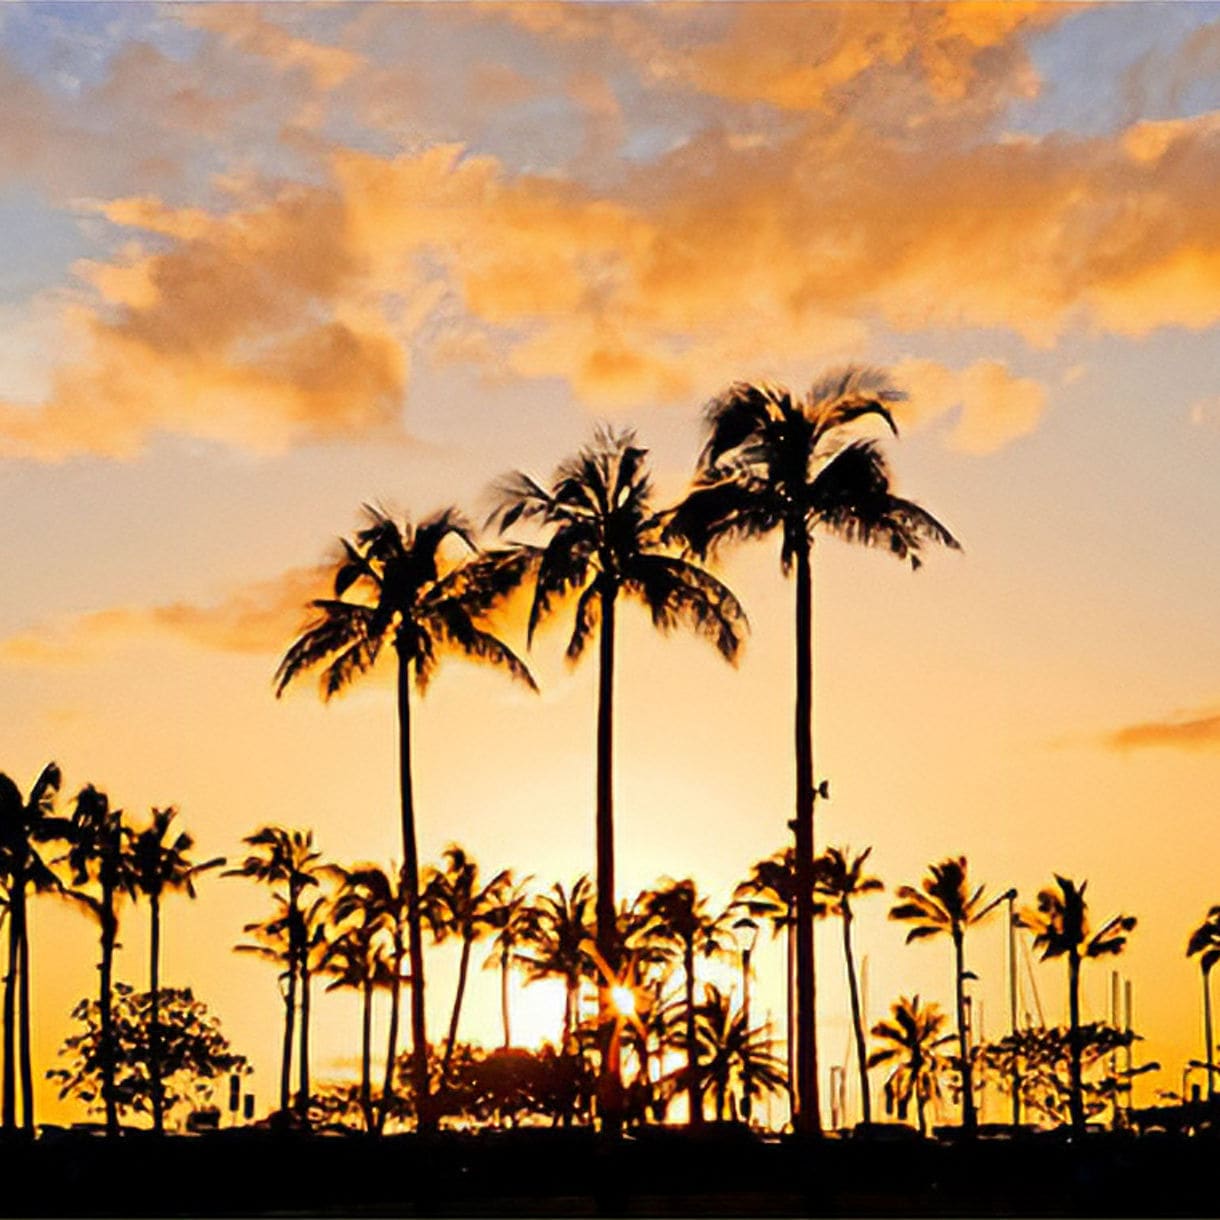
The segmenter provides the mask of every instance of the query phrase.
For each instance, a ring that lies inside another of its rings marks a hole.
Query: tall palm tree
[[[1198,955],[1201,969],[1203,992],[1205,1044],[1207,1071],[1207,1089],[1209,1101],[1215,1097],[1214,1037],[1213,1033],[1210,982],[1210,974],[1220,957],[1220,905],[1211,907],[1204,922],[1191,933],[1186,952],[1188,957]]]
[[[524,968],[528,982],[554,977],[562,980],[565,990],[565,1000],[560,1047],[562,1054],[571,1054],[578,1020],[579,994],[582,980],[593,972],[592,948],[594,943],[593,890],[591,879],[586,875],[580,877],[568,892],[561,883],[556,883],[551,890],[537,897],[530,925],[531,935],[527,945],[518,953],[518,960]]]
[[[726,1117],[726,1105],[736,1082],[754,1098],[784,1089],[787,1077],[782,1060],[774,1054],[769,1034],[765,1027],[748,1028],[744,1011],[732,1006],[730,996],[712,984],[706,984],[704,997],[697,1009],[697,1030],[699,1045],[698,1069],[703,1083],[714,1090],[716,1120],[723,1121]]]
[[[920,1005],[919,997],[902,997],[892,1005],[892,1020],[878,1022],[870,1032],[884,1044],[868,1057],[868,1067],[893,1064],[886,1086],[888,1095],[896,1100],[899,1119],[905,1120],[911,1099],[916,1101],[918,1129],[921,1135],[927,1135],[926,1104],[940,1096],[940,1077],[946,1065],[940,1049],[954,1040],[954,1034],[943,1032],[946,1017],[935,1004]]]
[[[704,1119],[700,1076],[696,1066],[699,1052],[695,993],[696,979],[695,964],[696,954],[709,957],[727,948],[732,940],[727,913],[712,916],[708,909],[707,897],[699,895],[693,879],[675,881],[667,878],[642,897],[642,909],[649,922],[647,930],[652,940],[674,945],[680,953],[683,968],[685,1007],[685,1047],[687,1058],[687,1086],[690,1126],[701,1126]]]
[[[500,973],[500,1000],[504,1050],[511,1049],[510,973],[519,950],[534,938],[537,912],[527,888],[532,877],[505,888],[486,912],[484,917],[486,925],[493,933],[494,950],[485,963],[485,969],[497,968]]]
[[[440,1084],[442,1089],[447,1086],[467,979],[471,946],[490,930],[489,915],[511,885],[511,873],[504,869],[481,887],[477,865],[460,846],[452,845],[444,853],[447,863],[443,870],[428,868],[422,896],[423,912],[439,944],[452,935],[461,941],[459,971],[449,1029],[441,1067]]]
[[[905,885],[898,888],[895,895],[901,900],[890,911],[889,918],[912,924],[906,936],[906,943],[927,937],[946,935],[951,939],[954,951],[956,1016],[960,1066],[962,1125],[966,1132],[973,1133],[977,1127],[977,1116],[973,1093],[973,1077],[966,1016],[965,987],[967,976],[964,953],[964,941],[967,930],[989,916],[1004,896],[984,901],[984,886],[980,885],[971,892],[967,878],[966,857],[950,858],[931,866],[919,889]]]
[[[150,912],[149,987],[150,998],[149,1066],[154,1132],[162,1135],[164,1128],[164,1095],[161,1058],[160,1003],[161,899],[166,892],[185,892],[191,899],[195,897],[194,878],[203,872],[225,865],[225,858],[217,857],[201,863],[191,862],[188,854],[194,846],[194,839],[184,831],[167,843],[166,836],[178,810],[171,808],[152,809],[152,821],[146,828],[134,834],[131,843],[131,865],[136,893],[148,897]]]
[[[536,576],[528,629],[531,642],[538,624],[556,609],[559,599],[579,593],[566,657],[575,664],[596,631],[599,648],[596,789],[597,948],[607,970],[599,986],[599,1018],[603,1046],[600,1091],[606,1129],[617,1130],[621,1103],[617,1065],[611,1062],[613,1017],[608,981],[617,971],[613,779],[614,677],[617,611],[620,596],[644,603],[656,627],[665,632],[682,623],[710,640],[727,660],[736,659],[746,624],[745,615],[732,592],[702,568],[672,554],[663,539],[663,520],[651,507],[651,480],[645,465],[647,450],[638,446],[634,432],[597,431],[593,444],[558,467],[549,490],[519,471],[500,485],[501,502],[492,517],[505,532],[519,520],[533,520],[553,530],[545,546],[521,548],[532,558]]]
[[[277,696],[304,671],[322,665],[321,694],[328,699],[374,665],[387,641],[393,645],[397,665],[398,754],[404,886],[407,894],[411,986],[412,1072],[421,1128],[435,1127],[429,1104],[424,964],[411,747],[411,678],[422,695],[442,654],[456,654],[498,666],[533,689],[537,689],[527,668],[509,647],[479,624],[495,602],[521,579],[521,556],[494,555],[446,567],[442,549],[447,540],[457,540],[473,553],[476,549],[465,520],[451,507],[413,527],[409,521],[399,525],[379,509],[367,508],[368,523],[352,541],[342,540],[343,556],[335,571],[332,598],[311,602],[317,615],[284,655],[275,677]]]
[[[88,784],[77,796],[71,819],[68,859],[75,888],[69,895],[87,907],[99,923],[101,947],[99,994],[100,1058],[102,1089],[107,1135],[113,1138],[120,1133],[115,1085],[117,1051],[112,1008],[113,958],[117,943],[118,921],[117,905],[121,894],[135,897],[135,879],[130,852],[130,833],[124,824],[122,810],[111,810],[107,795]],[[96,884],[97,893],[80,890],[80,885]]]
[[[1087,882],[1076,883],[1055,873],[1055,886],[1043,888],[1037,895],[1037,909],[1020,912],[1021,925],[1034,931],[1034,946],[1040,948],[1042,961],[1066,955],[1069,968],[1069,1017],[1070,1089],[1069,1106],[1073,1130],[1083,1132],[1086,1121],[1083,1090],[1083,1042],[1081,1030],[1079,985],[1081,964],[1084,959],[1116,955],[1126,946],[1127,934],[1137,925],[1135,917],[1123,915],[1111,917],[1096,933],[1091,933],[1087,907],[1084,897]]]
[[[848,849],[830,847],[819,859],[816,874],[818,890],[828,899],[828,911],[842,919],[844,952],[849,984],[849,996],[861,1095],[862,1118],[865,1124],[871,1123],[871,1102],[863,1020],[851,935],[854,914],[851,905],[851,899],[885,888],[880,880],[863,872],[871,847],[852,858]]]
[[[299,1071],[298,1112],[302,1122],[308,1121],[309,1093],[309,977],[310,955],[317,942],[320,910],[316,902],[306,907],[303,896],[310,887],[318,887],[321,855],[314,847],[312,831],[290,830],[268,824],[242,840],[253,850],[242,863],[226,871],[225,876],[243,876],[268,885],[286,887],[286,891],[273,894],[283,911],[280,916],[261,924],[250,924],[243,930],[258,935],[264,943],[284,938],[286,951],[286,1026],[281,1068],[281,1112],[286,1114],[289,1107],[294,1016],[300,987]]]
[[[5,981],[3,1008],[4,1018],[2,1127],[9,1132],[16,1126],[15,1049],[19,1047],[23,1129],[31,1135],[34,1130],[34,1097],[31,1043],[27,893],[31,888],[36,892],[62,888],[59,881],[37,849],[40,843],[69,837],[69,821],[54,816],[54,801],[62,782],[59,766],[52,761],[42,771],[25,799],[9,776],[0,773],[0,874],[7,890],[8,926],[8,971]]]
[[[896,432],[889,406],[904,397],[879,370],[852,367],[822,377],[802,399],[781,387],[735,383],[706,408],[707,438],[699,459],[694,487],[672,516],[668,530],[698,556],[705,555],[724,539],[757,539],[778,530],[782,536],[781,567],[786,576],[795,569],[795,730],[796,990],[797,1030],[795,1097],[797,1130],[815,1134],[821,1132],[816,1043],[816,983],[813,927],[814,801],[817,791],[813,752],[812,545],[822,531],[856,543],[882,547],[917,568],[923,543],[933,542],[956,548],[958,543],[944,526],[921,507],[892,493],[888,463],[872,440],[850,439],[849,430],[856,422],[875,415]]]

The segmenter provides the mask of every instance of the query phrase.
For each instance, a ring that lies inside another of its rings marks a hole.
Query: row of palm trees
[[[592,445],[559,466],[548,487],[520,471],[503,480],[491,520],[502,536],[520,523],[533,523],[540,537],[480,553],[463,518],[452,508],[413,527],[370,509],[368,526],[343,544],[331,597],[314,600],[315,617],[286,653],[276,675],[277,693],[310,668],[322,667],[322,695],[327,699],[374,665],[387,642],[396,651],[401,830],[410,968],[414,1083],[423,1127],[429,1127],[422,924],[411,754],[411,679],[422,692],[446,650],[497,665],[532,688],[534,681],[518,654],[486,627],[488,613],[511,591],[532,580],[528,636],[564,602],[575,602],[567,659],[576,663],[596,635],[599,661],[596,730],[596,944],[606,975],[599,986],[601,1055],[600,1100],[606,1126],[613,1131],[620,1121],[621,1087],[611,992],[622,954],[616,930],[613,795],[613,725],[616,616],[623,600],[641,601],[661,631],[682,624],[707,637],[727,660],[735,661],[747,625],[734,593],[701,565],[723,543],[781,534],[781,569],[795,578],[795,867],[798,878],[794,945],[796,1041],[793,1105],[798,1130],[820,1130],[816,1041],[813,903],[815,769],[813,756],[812,547],[820,532],[884,549],[916,566],[925,543],[959,546],[948,530],[921,507],[892,493],[888,463],[875,441],[852,434],[858,423],[873,417],[897,432],[890,406],[904,396],[881,371],[851,366],[817,380],[803,398],[777,387],[738,383],[708,404],[705,441],[688,495],[672,509],[654,509],[645,453],[631,433],[599,432]],[[444,568],[440,548],[449,537],[465,542],[470,558]]]

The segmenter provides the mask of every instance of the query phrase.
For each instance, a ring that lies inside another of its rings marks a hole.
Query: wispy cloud
[[[1156,747],[1195,751],[1220,750],[1220,712],[1197,715],[1178,715],[1159,720],[1133,724],[1105,735],[1104,742],[1109,748],[1123,752]]]

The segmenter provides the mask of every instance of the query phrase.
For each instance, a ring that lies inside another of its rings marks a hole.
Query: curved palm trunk
[[[403,642],[396,640],[398,655],[397,694],[399,737],[399,770],[403,856],[403,878],[408,906],[408,947],[411,979],[410,1014],[412,1041],[412,1081],[416,1107],[418,1131],[425,1132],[434,1130],[436,1126],[429,1090],[428,1072],[422,923],[419,887],[419,866],[415,829],[411,760],[409,671],[409,655]]]
[[[1213,1100],[1215,1096],[1214,1071],[1214,1045],[1211,996],[1209,978],[1211,969],[1205,966],[1202,971],[1207,1074],[1207,1093],[1209,1101]]]
[[[507,1051],[511,1046],[511,1037],[509,991],[510,950],[506,946],[501,952],[501,1013],[504,1035],[503,1047]]]
[[[112,1013],[112,977],[113,957],[117,933],[117,920],[113,909],[114,893],[108,888],[103,891],[101,915],[100,1013],[102,1095],[104,1102],[107,1137],[114,1138],[120,1134],[115,1089],[115,1063],[116,1059]]]
[[[697,1068],[697,1053],[698,1049],[696,1031],[694,960],[693,942],[688,940],[684,945],[683,958],[685,977],[685,1033],[687,1060],[688,1084],[689,1124],[693,1127],[701,1127],[704,1119],[703,1102]],[[718,1100],[718,1118],[722,1098]]]
[[[464,936],[459,965],[459,972],[454,1002],[442,1065],[440,1081],[442,1089],[448,1082],[449,1072],[455,1047],[459,1020],[467,979],[471,940]]]
[[[859,992],[851,937],[852,913],[845,897],[843,903],[843,929],[844,949],[848,975],[850,1005],[861,1095],[861,1117],[865,1124],[871,1123],[871,1099],[869,1087],[865,1039]]]
[[[812,683],[812,573],[809,540],[803,536],[797,549],[795,625],[796,636],[795,711],[796,792],[795,797],[796,965],[796,1053],[794,1129],[801,1134],[821,1134],[819,1089],[816,1048],[816,997],[813,896],[814,834],[814,787]]]
[[[23,895],[22,902],[22,922],[19,940],[19,1045],[22,1100],[22,1129],[31,1136],[35,1133],[35,1110],[31,1044],[31,1025],[29,972],[29,927],[28,908]]]
[[[954,928],[953,935],[955,958],[955,995],[958,1043],[961,1066],[960,1076],[962,1093],[961,1105],[963,1131],[973,1134],[978,1126],[973,1094],[973,1076],[968,1043],[968,1033],[965,1014],[965,991],[964,934],[960,928]]]
[[[164,1093],[162,1075],[162,1058],[159,1013],[159,966],[161,931],[159,894],[151,893],[150,897],[150,1003],[149,1068],[152,1099],[154,1132],[159,1135],[164,1132]]]
[[[371,1030],[372,1022],[373,978],[370,972],[364,980],[362,990],[361,1066],[360,1101],[366,1132],[372,1133],[374,1129],[374,1117],[371,1096]]]
[[[1084,1131],[1086,1121],[1083,1098],[1082,1067],[1082,1051],[1080,1031],[1080,1009],[1079,990],[1080,956],[1074,947],[1069,950],[1069,1026],[1070,1086],[1069,1105],[1072,1128],[1079,1134]]]
[[[5,978],[3,1008],[4,1032],[2,1102],[2,1126],[7,1133],[16,1129],[16,1035],[17,981],[20,959],[20,912],[24,906],[24,884],[19,875],[12,880],[11,909],[9,915],[7,960],[8,970]]]
[[[387,1042],[387,1047],[381,1106],[377,1118],[377,1133],[381,1135],[393,1103],[393,1091],[400,1017],[401,975],[401,967],[404,950],[400,932],[396,930],[394,952],[394,976],[391,988],[391,1010]]]
[[[596,941],[599,954],[611,976],[617,975],[618,964],[615,895],[613,819],[613,682],[615,639],[615,589],[603,588],[601,595],[601,625],[599,645],[596,802]],[[599,1099],[604,1132],[615,1134],[621,1129],[622,1117],[619,1039],[615,1037],[615,1022],[611,1000],[611,980],[603,976],[598,980],[599,1040],[601,1052]]]
[[[311,974],[304,956],[301,963],[301,1013],[299,1035],[299,1086],[297,1098],[297,1109],[303,1123],[308,1124],[311,1092],[310,1080],[309,1057],[311,1002]]]

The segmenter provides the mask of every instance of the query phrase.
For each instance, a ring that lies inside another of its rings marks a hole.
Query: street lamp
[[[733,923],[733,931],[738,941],[741,953],[743,1030],[743,1092],[741,1113],[748,1128],[752,1115],[750,1064],[747,1042],[750,1025],[750,959],[758,937],[758,923],[746,915]]]

